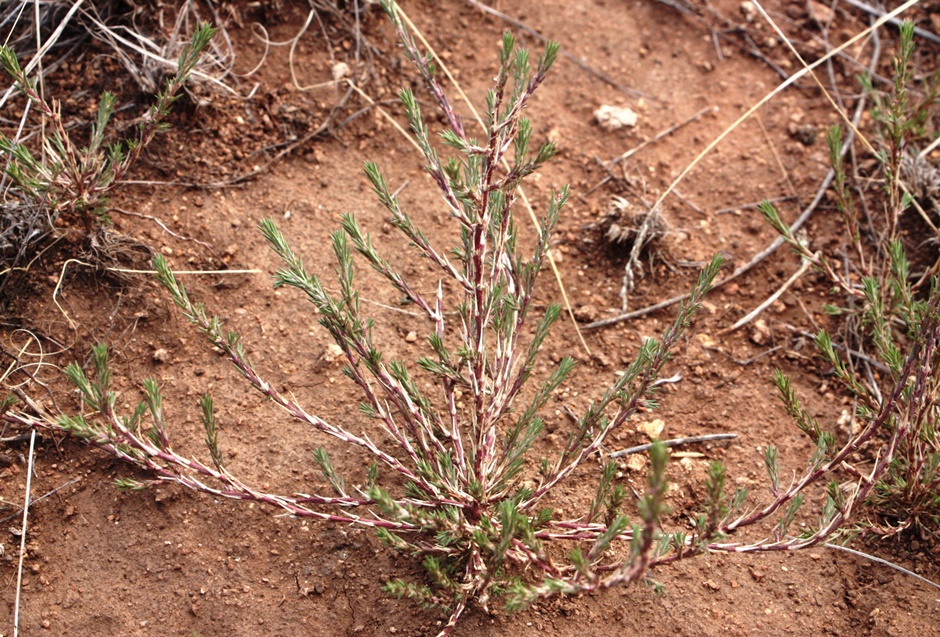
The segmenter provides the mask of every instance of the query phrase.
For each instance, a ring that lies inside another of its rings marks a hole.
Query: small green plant
[[[426,291],[402,274],[349,214],[332,237],[338,292],[332,292],[307,268],[272,221],[262,221],[261,230],[283,262],[274,285],[298,289],[316,308],[319,321],[343,353],[346,377],[359,389],[363,434],[311,413],[257,372],[240,337],[190,297],[161,256],[154,259],[159,278],[184,316],[236,367],[254,389],[299,422],[362,453],[372,465],[356,487],[336,470],[325,447],[311,453],[329,493],[287,496],[266,493],[242,482],[226,468],[212,398],[200,400],[208,461],[184,457],[174,451],[157,381],[144,381],[144,400],[129,415],[117,412],[106,345],[94,348],[91,374],[73,363],[66,372],[81,394],[85,413],[52,419],[8,409],[1,417],[6,422],[70,433],[156,476],[214,496],[262,502],[301,517],[372,527],[389,548],[420,558],[427,576],[421,581],[390,580],[385,590],[446,614],[442,635],[449,634],[470,604],[486,609],[499,596],[511,610],[548,596],[596,590],[646,579],[649,570],[710,551],[754,552],[805,549],[828,539],[850,520],[886,470],[912,421],[899,400],[920,390],[934,361],[940,325],[936,298],[923,308],[922,341],[902,361],[890,398],[868,412],[866,428],[841,446],[800,408],[785,378],[779,381],[787,407],[818,444],[802,473],[788,485],[780,481],[775,448],[765,454],[771,494],[754,502],[744,488],[728,493],[726,471],[718,461],[709,466],[700,513],[666,528],[667,448],[653,444],[646,487],[633,507],[611,461],[602,464],[591,504],[576,517],[565,517],[547,504],[560,485],[582,479],[607,438],[643,408],[653,410],[657,377],[722,265],[716,257],[705,268],[661,340],[647,339],[623,375],[596,398],[547,457],[533,458],[544,427],[542,408],[575,367],[566,357],[537,384],[534,379],[539,351],[560,311],[555,305],[533,318],[533,292],[554,228],[568,195],[566,187],[551,194],[532,249],[521,249],[513,214],[516,186],[555,153],[551,143],[533,147],[533,128],[522,113],[554,62],[559,46],[551,43],[534,63],[509,34],[503,38],[495,86],[486,99],[485,129],[479,141],[466,131],[435,78],[431,59],[421,53],[399,20],[393,3],[384,4],[404,46],[448,123],[440,138],[457,156],[441,160],[413,93],[401,91],[405,113],[424,155],[426,165],[459,232],[458,244],[444,252],[417,226],[389,189],[376,164],[367,164],[365,174],[396,227],[450,285]],[[373,323],[361,308],[354,261],[357,254],[427,319],[426,355],[411,364],[388,357],[374,338]],[[830,488],[817,523],[798,517],[805,489],[827,479],[889,423],[895,434],[869,478],[863,475],[852,489]],[[120,487],[145,488],[149,482],[121,479]],[[755,539],[743,537],[749,526],[757,530]],[[510,169],[500,168],[503,157],[511,159]]]
[[[936,277],[913,275],[901,229],[904,217],[916,214],[917,198],[913,195],[911,167],[917,154],[915,143],[926,136],[925,124],[936,96],[936,87],[928,84],[924,99],[915,104],[910,97],[914,54],[913,23],[903,23],[893,64],[894,83],[890,94],[876,93],[867,77],[861,80],[873,103],[872,112],[880,149],[876,154],[881,170],[871,200],[882,202],[880,214],[864,216],[855,189],[865,187],[853,184],[843,160],[845,150],[841,130],[834,126],[827,136],[833,173],[833,200],[844,222],[846,253],[834,257],[812,251],[805,242],[794,236],[771,204],[762,205],[764,216],[802,258],[810,260],[844,298],[843,304],[827,306],[828,313],[843,317],[847,326],[849,350],[863,354],[840,358],[829,334],[823,332],[816,338],[824,360],[833,367],[836,379],[858,401],[854,418],[866,431],[875,413],[894,400],[898,406],[898,415],[879,424],[878,435],[889,440],[885,455],[874,460],[876,468],[884,463],[884,470],[867,495],[866,503],[874,513],[852,530],[891,534],[913,527],[934,533],[940,531],[940,443],[937,430],[940,383],[936,359],[926,353],[935,347],[932,334],[938,292]],[[828,435],[807,419],[780,374],[777,380],[790,412],[802,429],[817,438]],[[925,369],[918,370],[916,383],[907,364],[909,353],[923,348]],[[859,478],[865,471],[847,464],[852,480]],[[899,387],[905,388],[896,396],[890,389]],[[873,367],[882,379],[876,380]]]
[[[87,233],[91,231],[102,217],[107,197],[153,140],[157,133],[166,129],[166,118],[215,31],[207,24],[202,24],[193,33],[190,43],[183,48],[178,59],[176,74],[166,80],[163,90],[158,93],[155,102],[136,126],[133,139],[106,144],[106,130],[115,110],[116,98],[110,91],[102,94],[87,145],[79,147],[63,121],[60,105],[54,100],[48,101],[40,94],[35,83],[22,69],[14,51],[6,46],[0,46],[0,65],[45,120],[41,149],[38,156],[24,144],[0,133],[0,152],[6,165],[6,172],[17,188],[28,198],[45,206],[51,225],[62,215],[81,221]]]

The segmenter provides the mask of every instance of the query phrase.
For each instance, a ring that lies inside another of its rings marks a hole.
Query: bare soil
[[[381,592],[389,577],[421,578],[420,565],[388,551],[368,530],[297,520],[260,507],[202,496],[170,485],[142,492],[119,492],[111,482],[134,474],[128,467],[72,441],[40,437],[34,460],[33,498],[55,491],[29,508],[20,634],[162,636],[431,635],[442,618]],[[198,88],[173,115],[173,129],[150,148],[134,179],[156,183],[125,186],[114,207],[159,218],[177,237],[149,219],[113,212],[113,230],[165,254],[176,269],[258,269],[261,273],[185,277],[191,293],[243,335],[253,359],[266,376],[321,416],[357,430],[356,392],[342,374],[311,309],[299,295],[271,289],[276,260],[255,227],[262,217],[274,217],[312,271],[330,274],[333,264],[327,241],[342,212],[353,211],[385,251],[425,288],[437,284],[433,273],[391,229],[360,168],[367,158],[377,161],[408,211],[442,245],[455,234],[413,147],[374,109],[267,165],[281,149],[317,129],[345,92],[329,87],[300,91],[291,82],[288,47],[280,47],[239,88],[255,95],[246,102]],[[556,140],[561,152],[526,188],[538,213],[553,189],[570,182],[573,194],[552,251],[591,354],[585,353],[571,321],[559,323],[544,350],[548,360],[572,354],[579,362],[577,373],[550,406],[545,451],[572,426],[562,408],[582,409],[631,361],[644,337],[660,335],[676,308],[590,332],[583,324],[618,314],[625,252],[592,229],[615,194],[651,203],[708,143],[782,79],[733,32],[716,46],[710,26],[659,2],[503,0],[494,6],[545,34],[631,92],[622,91],[563,58],[530,107],[537,138]],[[351,482],[364,476],[366,459],[292,422],[257,397],[178,314],[166,294],[147,277],[94,270],[69,260],[80,242],[67,240],[48,251],[7,292],[2,348],[28,362],[62,409],[77,409],[55,366],[86,360],[92,343],[111,343],[119,407],[136,404],[143,378],[156,377],[164,391],[174,445],[184,453],[204,455],[196,399],[206,391],[215,396],[229,469],[248,483],[283,494],[316,489],[322,480],[310,452],[322,444]],[[651,573],[664,590],[638,586],[539,604],[518,614],[470,610],[455,635],[872,635],[940,635],[940,592],[896,571],[849,554],[821,547],[794,554],[702,557]],[[666,438],[724,432],[739,434],[735,441],[686,447],[670,465],[669,524],[683,525],[700,499],[707,462],[720,459],[736,485],[747,485],[757,502],[768,495],[761,449],[778,445],[785,476],[798,469],[813,447],[788,418],[775,398],[770,371],[786,371],[812,414],[844,436],[843,410],[850,410],[800,332],[839,327],[820,311],[829,294],[825,281],[809,273],[762,315],[760,325],[721,332],[776,290],[800,265],[783,249],[738,280],[714,291],[667,368],[682,379],[663,388],[660,411],[644,415],[615,437],[618,448],[648,441],[635,425],[661,418]],[[838,120],[819,92],[805,80],[767,104],[709,155],[663,204],[668,231],[647,257],[628,306],[635,310],[688,290],[702,262],[719,251],[737,268],[775,238],[751,202],[784,197],[779,210],[791,221],[815,194],[828,167],[822,131]],[[459,0],[403,2],[404,7],[478,106],[494,73],[498,38],[510,26]],[[0,632],[11,635],[28,442],[4,443],[1,456]],[[243,73],[253,68],[265,49],[252,34],[251,21],[263,21],[273,42],[292,38],[307,19],[306,5],[235,2],[229,27]],[[416,82],[379,10],[362,15],[364,34],[378,51],[365,90],[402,122],[392,98],[399,85]],[[424,346],[405,337],[425,327],[418,317],[391,310],[396,295],[363,269],[362,293],[376,319],[377,340],[392,354],[414,359]],[[353,64],[356,42],[329,23],[332,51],[312,28],[293,54],[301,86],[327,81],[336,60]],[[76,110],[95,108],[89,97],[114,84],[117,73],[91,51],[51,80]],[[929,538],[905,537],[855,546],[939,580],[938,545]],[[803,2],[774,2],[767,7],[807,57],[819,57],[819,30]],[[769,60],[791,73],[796,63],[758,16],[749,23],[736,0],[712,5],[746,32]],[[834,209],[825,201],[808,225],[808,236],[823,250],[838,248],[841,237]],[[630,106],[640,115],[637,128],[606,132],[594,122],[593,111],[603,104]],[[553,506],[574,516],[590,499],[597,477],[587,472],[561,491]],[[711,111],[628,157],[602,187],[603,164],[708,107]],[[838,9],[831,39],[837,45],[869,24],[864,13]],[[847,99],[857,93],[856,67],[839,60],[833,68]],[[537,290],[540,307],[561,300],[558,284],[546,272]],[[637,464],[623,467],[622,483],[642,489],[644,468]],[[118,265],[147,268],[139,250],[127,252]],[[936,50],[922,46],[920,68],[936,69]],[[367,105],[354,95],[334,124]],[[848,53],[866,63],[870,50],[855,47]],[[541,43],[522,33],[522,41],[536,50]],[[524,238],[533,235],[520,211]],[[881,32],[887,51],[893,34]],[[251,179],[230,181],[259,168]]]

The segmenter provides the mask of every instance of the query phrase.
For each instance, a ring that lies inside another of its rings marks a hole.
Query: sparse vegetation
[[[494,88],[487,95],[483,134],[475,139],[452,106],[431,55],[421,50],[390,1],[383,4],[441,119],[429,118],[419,98],[403,89],[400,102],[455,232],[431,232],[391,189],[378,163],[366,163],[365,176],[392,223],[423,264],[431,264],[433,285],[391,256],[388,238],[374,238],[351,212],[331,236],[335,277],[311,271],[273,219],[263,220],[259,230],[283,264],[274,287],[300,291],[329,337],[360,400],[358,411],[336,421],[298,401],[288,381],[264,375],[252,361],[253,348],[194,297],[162,256],[153,260],[159,282],[182,315],[266,402],[279,406],[293,424],[313,429],[324,441],[311,455],[322,479],[287,496],[247,482],[232,468],[212,395],[198,401],[206,449],[201,458],[184,453],[157,379],[142,382],[142,402],[126,407],[129,391],[111,380],[119,365],[106,343],[95,346],[85,366],[74,362],[65,372],[80,397],[80,407],[52,414],[23,389],[0,406],[0,423],[74,436],[139,471],[116,481],[119,488],[133,492],[169,482],[213,497],[254,502],[340,529],[351,524],[370,529],[389,548],[424,566],[420,575],[390,576],[383,590],[442,616],[435,630],[448,635],[469,608],[516,610],[549,598],[639,582],[655,586],[655,570],[706,553],[793,551],[866,534],[893,535],[910,530],[936,538],[940,517],[940,441],[937,434],[940,294],[936,271],[904,229],[936,225],[940,177],[917,147],[929,144],[933,84],[914,95],[912,26],[902,27],[893,90],[882,94],[865,82],[877,128],[877,168],[862,179],[846,165],[843,131],[833,127],[827,138],[834,173],[832,199],[846,230],[841,252],[817,252],[766,203],[760,208],[770,223],[834,290],[829,313],[842,318],[842,337],[819,331],[815,341],[826,370],[855,401],[847,428],[821,422],[782,371],[773,376],[785,411],[813,443],[813,450],[788,481],[794,462],[759,440],[768,483],[764,493],[749,490],[719,461],[708,463],[705,482],[673,512],[667,499],[673,470],[665,445],[651,444],[646,478],[633,491],[605,446],[657,405],[665,364],[686,339],[696,313],[723,265],[719,257],[708,262],[659,339],[643,338],[635,357],[609,388],[587,380],[593,401],[552,421],[552,403],[574,378],[575,360],[542,353],[560,309],[535,303],[537,282],[568,198],[567,186],[550,192],[533,239],[520,233],[514,218],[518,188],[557,152],[523,114],[559,55],[554,42],[535,60],[509,34],[502,39]],[[103,94],[86,146],[64,121],[56,102],[43,96],[10,48],[0,48],[0,64],[47,124],[41,145],[0,136],[0,150],[7,161],[6,217],[21,215],[0,236],[16,252],[66,217],[90,232],[101,226],[107,198],[156,134],[214,31],[202,25],[180,56],[177,71],[126,141],[108,142],[115,97]],[[424,354],[402,361],[368,314],[357,264],[367,264],[425,323],[408,341]],[[608,240],[632,244],[622,291],[623,302],[643,271],[637,259],[646,242],[666,228],[659,208],[636,210],[619,198],[602,222]],[[363,468],[352,475],[333,465],[337,449],[351,452]],[[573,511],[568,488],[589,481],[590,501]],[[323,3],[357,21],[358,3]],[[174,357],[159,349],[153,365],[164,365]],[[458,236],[457,245],[441,246],[446,236]]]
[[[21,68],[15,52],[10,47],[0,47],[0,64],[16,86],[46,120],[42,147],[36,154],[25,144],[0,134],[0,149],[6,161],[6,172],[27,201],[43,209],[50,225],[54,225],[61,215],[82,223],[89,234],[103,216],[103,207],[109,194],[159,132],[167,127],[165,121],[180,90],[187,81],[215,30],[203,23],[193,34],[191,42],[181,52],[176,73],[158,94],[155,102],[137,125],[133,139],[107,143],[107,129],[115,109],[116,97],[108,92],[102,94],[87,145],[80,147],[66,127],[59,104],[42,96],[35,83]]]
[[[6,407],[3,421],[72,434],[155,476],[211,495],[266,503],[297,516],[369,526],[393,549],[420,558],[428,576],[424,581],[389,580],[385,590],[448,615],[440,634],[448,634],[471,603],[487,608],[497,596],[516,609],[544,597],[594,590],[644,580],[649,570],[707,552],[788,551],[816,546],[856,523],[864,504],[911,496],[897,480],[915,474],[929,488],[938,464],[921,440],[934,444],[937,347],[940,336],[940,289],[916,301],[902,253],[889,242],[887,288],[845,281],[845,288],[867,303],[861,313],[890,372],[880,397],[859,382],[823,332],[816,341],[838,378],[861,399],[855,415],[859,425],[843,444],[804,410],[783,374],[775,377],[787,411],[816,446],[802,473],[787,486],[781,479],[776,448],[767,447],[764,458],[770,481],[770,498],[754,499],[743,487],[729,493],[725,467],[711,463],[699,512],[687,528],[665,528],[667,449],[653,444],[647,482],[631,520],[628,492],[616,481],[616,464],[604,463],[590,507],[572,519],[546,507],[546,497],[586,466],[608,438],[642,409],[652,409],[659,373],[722,265],[717,257],[707,265],[661,340],[647,339],[627,371],[579,416],[560,449],[537,461],[532,457],[543,430],[542,408],[575,367],[566,357],[532,390],[539,351],[560,311],[555,305],[533,318],[533,292],[555,225],[568,197],[567,187],[552,192],[532,250],[521,248],[513,215],[516,187],[556,153],[552,143],[533,146],[533,127],[522,113],[554,63],[559,47],[551,42],[536,62],[506,34],[499,55],[499,72],[486,101],[485,133],[481,141],[468,134],[435,77],[433,63],[418,49],[390,2],[386,7],[405,48],[447,124],[439,139],[457,155],[442,160],[414,95],[406,89],[399,96],[430,173],[460,234],[460,243],[445,252],[415,223],[390,190],[377,164],[367,163],[365,174],[396,228],[450,285],[423,291],[398,269],[349,213],[332,237],[338,292],[330,292],[317,274],[310,273],[272,220],[262,222],[261,231],[283,262],[274,285],[299,289],[316,308],[320,322],[343,354],[346,375],[361,392],[360,414],[383,438],[354,432],[311,413],[257,372],[242,339],[191,297],[161,256],[154,260],[159,279],[185,317],[243,374],[249,385],[297,421],[360,451],[371,463],[366,481],[354,485],[337,472],[323,447],[313,455],[332,494],[282,496],[247,485],[226,469],[212,397],[200,401],[209,462],[188,458],[174,451],[157,381],[144,381],[145,398],[132,413],[118,414],[107,345],[95,347],[91,375],[73,363],[66,372],[82,396],[83,412],[52,419]],[[359,256],[427,319],[427,355],[410,364],[388,357],[374,338],[372,320],[363,312],[356,278],[355,255]],[[18,159],[18,180],[36,192],[54,193],[53,201],[90,215],[127,158],[144,143],[103,156],[101,136],[110,111],[103,102],[89,155],[78,154],[61,139],[52,143],[67,167],[92,160],[91,189],[60,186],[26,154]],[[151,135],[194,58],[211,33],[203,29],[140,135]],[[813,523],[800,511],[806,488],[829,481],[820,517]],[[851,465],[860,449],[877,444],[874,465],[865,472]],[[895,315],[905,321],[910,339],[899,345],[890,325]],[[149,482],[122,478],[118,485],[127,489],[145,488]],[[834,476],[847,465],[854,481],[840,484]],[[764,211],[779,230],[786,229],[770,207]],[[512,160],[509,170],[499,168],[504,156]],[[17,80],[30,96],[26,78]]]
[[[919,274],[914,273],[907,253],[916,247],[901,232],[905,222],[931,225],[938,212],[929,192],[930,169],[917,150],[927,136],[924,126],[936,99],[935,79],[927,83],[920,100],[911,99],[909,86],[913,83],[914,25],[908,21],[901,26],[899,45],[893,62],[894,84],[888,95],[876,91],[864,76],[861,83],[872,98],[877,144],[878,174],[869,176],[864,185],[853,181],[843,159],[843,136],[839,127],[832,128],[827,138],[833,170],[833,199],[844,223],[844,254],[826,256],[792,234],[771,205],[761,207],[767,219],[801,257],[811,262],[835,287],[844,300],[827,310],[845,321],[847,337],[841,348],[856,354],[838,355],[829,335],[822,331],[816,339],[825,362],[832,367],[835,377],[856,401],[853,424],[867,431],[874,415],[896,400],[896,414],[882,421],[871,434],[888,443],[856,462],[872,463],[880,478],[864,493],[869,513],[846,532],[868,531],[887,536],[913,527],[922,533],[940,533],[940,446],[936,422],[938,411],[938,362],[933,351],[938,294],[935,263]],[[791,414],[805,431],[817,438],[822,434],[817,425],[807,421],[781,375],[777,379]],[[915,376],[906,364],[917,350],[922,361]],[[850,480],[855,481],[871,470],[849,465]],[[860,203],[857,191],[865,193],[878,208],[869,213],[870,204]]]

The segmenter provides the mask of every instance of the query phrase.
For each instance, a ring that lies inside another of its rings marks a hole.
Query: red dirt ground
[[[257,506],[219,501],[172,486],[141,492],[120,493],[111,482],[133,471],[74,442],[43,437],[35,455],[34,498],[68,484],[30,508],[20,634],[162,636],[432,635],[441,618],[380,591],[388,577],[421,578],[419,564],[391,553],[367,530],[297,520]],[[434,275],[389,228],[360,168],[367,158],[377,161],[408,211],[441,244],[454,233],[413,148],[374,110],[331,135],[311,140],[252,179],[226,187],[190,188],[174,182],[214,183],[264,165],[279,149],[264,148],[314,129],[340,96],[329,87],[300,92],[292,87],[285,46],[239,87],[246,93],[258,81],[254,99],[243,102],[208,92],[180,107],[170,132],[149,150],[134,179],[169,183],[125,186],[115,207],[161,218],[175,233],[211,244],[214,251],[170,235],[148,220],[114,213],[115,230],[163,252],[177,269],[256,268],[263,274],[186,277],[192,294],[241,332],[260,371],[318,414],[356,430],[356,394],[330,355],[328,338],[299,294],[272,291],[270,275],[278,264],[255,227],[260,218],[273,216],[312,272],[333,271],[326,240],[344,211],[354,211],[385,253],[399,255],[419,284],[433,285]],[[556,40],[597,70],[647,97],[627,94],[562,59],[529,109],[538,139],[555,139],[562,152],[526,187],[539,212],[551,189],[570,182],[573,193],[553,249],[570,302],[584,322],[617,314],[624,257],[590,229],[615,193],[654,200],[703,147],[781,80],[774,70],[728,39],[719,61],[709,27],[655,1],[504,1],[495,6]],[[353,482],[365,474],[363,458],[291,422],[257,397],[178,314],[166,294],[145,276],[122,281],[71,263],[53,300],[68,251],[49,251],[9,304],[5,349],[17,352],[29,339],[19,326],[41,336],[47,364],[85,360],[92,343],[111,343],[119,406],[136,404],[141,379],[155,377],[163,388],[175,446],[183,453],[204,455],[196,398],[208,390],[215,396],[230,471],[272,492],[302,491],[321,480],[310,451],[326,444],[338,469]],[[784,555],[704,556],[652,574],[665,590],[637,586],[540,604],[520,613],[468,611],[455,635],[689,635],[940,635],[940,592],[884,566],[823,547]],[[814,360],[812,344],[788,327],[809,331],[833,325],[821,312],[829,285],[810,274],[762,315],[762,327],[719,334],[773,292],[799,265],[782,249],[748,274],[713,293],[666,370],[683,378],[665,388],[656,417],[665,420],[664,438],[733,431],[737,440],[685,449],[700,453],[671,463],[670,523],[681,525],[701,496],[707,462],[720,458],[736,485],[748,485],[758,500],[768,495],[761,451],[768,444],[779,446],[784,475],[797,470],[813,448],[776,401],[770,371],[784,370],[813,415],[834,427],[847,404]],[[688,290],[699,262],[720,251],[739,266],[772,241],[775,235],[748,204],[766,198],[797,196],[778,205],[787,220],[811,199],[828,167],[822,129],[838,120],[807,82],[783,93],[741,126],[685,179],[662,207],[669,231],[629,301],[633,310]],[[569,424],[561,407],[584,408],[633,358],[643,337],[659,335],[675,314],[675,308],[584,334],[593,356],[585,354],[570,321],[559,322],[544,351],[549,360],[570,354],[579,360],[577,372],[549,411],[547,450]],[[507,25],[458,0],[403,2],[403,6],[478,105],[494,72],[498,41]],[[2,449],[2,529],[0,633],[11,631],[19,547],[17,505],[24,499],[27,445],[17,441]],[[229,24],[241,73],[252,69],[263,51],[248,24],[264,19],[273,41],[293,38],[307,17],[306,5],[235,3],[242,24]],[[399,84],[416,81],[377,8],[363,15],[365,33],[382,54],[372,68],[367,91],[402,122],[392,98]],[[940,578],[936,543],[907,539],[859,546],[933,579]],[[423,329],[418,318],[369,305],[388,353],[414,358],[422,345],[404,340],[409,331]],[[295,63],[302,86],[328,80],[331,61],[322,37],[312,29],[297,48]],[[772,13],[808,56],[821,53],[809,35],[819,33],[802,2],[771,2]],[[748,24],[736,1],[720,1],[714,7],[745,27],[769,58],[792,72],[791,57],[758,17]],[[713,111],[629,157],[613,182],[592,191],[610,160],[706,107]],[[636,129],[606,132],[593,122],[593,111],[602,104],[627,105],[640,115]],[[554,505],[572,516],[592,497],[596,476],[563,487]],[[82,76],[106,84],[109,66],[88,56],[84,76],[76,63],[58,83],[66,95],[80,90]],[[808,235],[824,249],[838,241],[833,209],[825,204],[810,221]],[[363,269],[363,298],[392,305],[396,295]],[[868,18],[839,10],[833,42],[865,28]],[[37,375],[57,388],[57,404],[74,410],[55,369],[41,367]],[[545,273],[537,290],[539,306],[560,300],[558,285]],[[332,31],[335,60],[352,62],[353,40]],[[647,441],[632,422],[613,444],[625,447]],[[846,93],[854,93],[856,70],[840,63],[835,68]],[[645,472],[624,467],[624,484],[642,485]],[[365,105],[355,97],[341,118]],[[868,50],[850,49],[851,54],[867,62]]]

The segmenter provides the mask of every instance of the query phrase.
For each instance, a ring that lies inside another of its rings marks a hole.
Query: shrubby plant
[[[840,349],[861,352],[845,357],[838,355],[829,334],[821,332],[816,339],[824,360],[832,367],[836,379],[858,403],[852,418],[866,431],[885,404],[896,403],[896,413],[870,431],[876,440],[887,440],[886,446],[876,448],[875,467],[880,477],[864,495],[868,513],[848,533],[868,531],[887,536],[910,528],[935,535],[940,531],[940,441],[937,430],[939,381],[933,343],[938,290],[934,267],[921,275],[913,274],[902,232],[903,219],[921,213],[931,223],[918,198],[937,216],[930,183],[937,180],[938,171],[920,156],[917,146],[928,137],[925,126],[936,97],[936,87],[928,82],[923,100],[914,101],[909,87],[913,80],[914,24],[903,23],[894,62],[894,84],[889,94],[876,93],[867,77],[861,83],[872,99],[879,170],[866,184],[854,184],[846,169],[841,128],[833,127],[827,137],[834,176],[832,197],[844,223],[844,255],[830,256],[814,251],[792,234],[769,203],[762,207],[765,217],[803,259],[807,259],[827,278],[844,301],[827,307],[828,313],[844,318],[849,339]],[[799,425],[815,437],[830,436],[804,417],[782,375],[777,376],[778,385]],[[881,208],[873,215],[854,192],[866,192]],[[919,349],[923,367],[914,379],[908,363]],[[859,466],[846,465],[853,482],[865,474]]]
[[[0,134],[0,156],[4,160],[6,174],[25,199],[41,209],[48,222],[48,231],[63,214],[82,223],[86,232],[90,232],[102,218],[107,197],[160,131],[167,129],[166,118],[216,30],[204,23],[193,32],[191,40],[180,52],[176,74],[166,80],[163,90],[158,93],[154,103],[133,130],[133,138],[106,144],[108,126],[115,111],[116,96],[108,91],[102,94],[87,145],[80,146],[73,133],[67,129],[58,101],[45,99],[34,82],[21,68],[15,52],[7,46],[0,46],[0,64],[17,88],[46,121],[39,154],[17,139]]]
[[[439,140],[456,154],[442,160],[413,93],[403,89],[400,99],[442,200],[459,232],[459,242],[446,252],[418,227],[389,189],[377,165],[367,163],[365,173],[395,226],[456,291],[422,290],[385,257],[352,214],[332,236],[338,292],[329,292],[319,275],[309,272],[272,220],[262,221],[261,230],[283,262],[274,285],[298,289],[315,306],[320,322],[343,353],[346,375],[361,395],[360,414],[382,432],[381,439],[340,426],[308,411],[256,371],[241,337],[192,299],[161,256],[155,260],[158,277],[184,315],[244,376],[249,385],[301,423],[361,452],[371,464],[364,484],[353,486],[335,469],[324,447],[312,454],[331,493],[286,496],[267,493],[242,482],[226,468],[211,397],[200,400],[209,460],[186,458],[174,451],[157,381],[144,381],[145,398],[131,414],[118,414],[106,345],[95,347],[91,374],[74,364],[66,372],[83,397],[84,413],[53,418],[9,410],[2,417],[6,422],[67,432],[151,473],[153,481],[120,480],[120,486],[134,490],[165,480],[217,496],[262,502],[302,517],[371,527],[390,548],[420,558],[428,576],[422,581],[389,580],[385,590],[447,614],[441,634],[448,634],[471,603],[486,609],[498,595],[513,609],[543,598],[645,580],[650,569],[710,551],[754,552],[811,548],[839,531],[872,493],[905,438],[923,417],[916,400],[932,382],[939,326],[936,296],[920,308],[919,339],[907,355],[898,355],[898,373],[883,402],[858,414],[867,424],[841,446],[802,410],[785,380],[780,380],[786,406],[818,446],[802,472],[787,485],[780,480],[776,450],[768,448],[765,458],[770,478],[770,496],[753,501],[743,488],[728,493],[724,466],[711,463],[699,513],[687,524],[665,529],[668,450],[659,443],[652,446],[647,483],[631,519],[613,461],[602,464],[591,505],[571,519],[548,507],[549,496],[564,482],[583,479],[608,436],[624,426],[640,408],[653,409],[656,379],[721,267],[718,257],[707,265],[661,340],[647,339],[623,375],[596,398],[568,431],[563,444],[544,458],[533,457],[544,426],[541,409],[575,367],[567,357],[537,382],[534,373],[539,351],[560,311],[554,304],[537,316],[531,300],[553,230],[569,193],[566,187],[551,194],[532,249],[521,248],[513,213],[517,186],[556,152],[552,144],[533,145],[533,128],[522,113],[554,62],[559,46],[551,43],[535,62],[507,34],[503,39],[495,85],[486,98],[485,130],[479,140],[468,133],[436,80],[431,59],[420,52],[388,2],[386,7],[405,49],[448,123]],[[374,337],[372,320],[362,312],[354,262],[358,256],[426,317],[428,355],[411,363],[388,357]],[[831,482],[819,520],[800,516],[799,530],[793,530],[806,488],[825,480],[886,427],[893,432],[874,469],[847,487]],[[748,527],[755,527],[755,539],[743,537]],[[510,159],[510,169],[499,168],[503,157]]]

